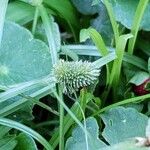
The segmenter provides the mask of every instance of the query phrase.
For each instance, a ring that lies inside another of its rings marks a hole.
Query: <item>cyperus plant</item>
[[[96,80],[100,73],[100,70],[98,66],[94,66],[93,63],[86,61],[81,61],[83,60],[77,61],[65,61],[61,59],[56,65],[54,65],[53,73],[56,78],[56,81],[63,86],[63,92],[65,93],[69,93],[71,94],[83,87],[89,86],[89,85],[93,84],[95,80]]]

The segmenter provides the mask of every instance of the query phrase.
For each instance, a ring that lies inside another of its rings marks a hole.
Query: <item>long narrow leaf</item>
[[[135,43],[137,36],[141,21],[144,14],[144,12],[149,1],[150,0],[140,0],[139,4],[138,5],[137,9],[135,13],[135,18],[134,16],[133,24],[131,30],[131,32],[133,36],[133,38],[129,40],[128,51],[129,54],[133,54],[133,50],[134,50]]]
[[[108,0],[103,0],[104,3],[106,7],[108,14],[109,15],[113,30],[115,38],[115,43],[117,43],[118,42],[119,34],[118,26],[114,15],[112,7]]]
[[[91,56],[102,57],[102,56],[98,51],[96,47],[97,46],[85,45],[64,45],[66,46],[62,46],[62,48],[67,48],[74,52],[75,53],[79,55]],[[132,55],[130,55],[125,52],[123,57],[123,61],[131,64],[137,67],[146,71],[147,71],[147,62],[140,58],[136,56]],[[110,47],[108,47],[106,48],[110,51],[108,52],[112,52],[116,50],[115,49]],[[147,50],[148,53],[148,49],[150,46],[146,47],[145,50]],[[62,52],[59,54],[64,55],[64,53]]]
[[[109,53],[108,49],[107,49],[105,44],[103,40],[101,34],[100,36],[100,32],[99,34],[94,28],[89,28],[84,30],[87,31],[89,37],[90,36],[95,45],[99,51],[100,55],[101,53],[103,57],[107,55]],[[110,77],[110,68],[108,64],[106,64],[106,72],[107,76],[106,81],[106,87],[108,85]]]
[[[90,97],[86,95],[84,90],[82,90],[81,94],[81,98],[79,102],[78,101],[74,103],[72,107],[70,109],[75,115],[75,117],[76,115],[78,119],[81,120],[83,116],[81,115],[81,111],[79,107],[78,103],[80,103],[80,105],[83,110],[84,111],[86,107],[86,105],[91,99]],[[64,118],[64,134],[66,133],[74,122],[73,118],[69,116],[71,115],[67,114],[66,115]],[[50,141],[50,142],[53,147],[53,148],[57,148],[56,147],[59,143],[59,129],[58,127],[55,133],[54,133]]]
[[[12,120],[4,118],[0,118],[0,124],[6,126],[13,128],[14,128],[23,132],[31,136],[44,146],[46,149],[47,150],[53,150],[52,146],[39,134],[30,128],[22,124]]]
[[[99,59],[93,63],[93,67],[96,66],[101,67],[105,65],[113,60],[115,60],[117,57],[115,53],[113,53],[115,52],[111,53],[102,58]]]
[[[92,56],[98,56],[102,57],[102,55],[98,50],[96,47],[97,46],[87,45],[66,45],[61,47],[63,48],[61,49],[68,49],[79,55]],[[115,51],[115,49],[111,47],[105,47],[107,48],[109,52],[111,52]],[[59,54],[64,54],[63,51]]]
[[[8,0],[0,0],[0,8],[1,6],[0,13],[0,46],[1,44],[2,37],[3,33],[3,28],[5,19],[5,15],[8,3]]]
[[[19,99],[18,101],[14,102],[11,104],[7,106],[0,110],[0,117],[4,117],[9,115],[24,107],[26,104],[31,103],[31,101],[25,98],[21,98],[23,99]],[[55,87],[55,85],[50,85],[37,91],[31,94],[30,97],[35,97],[33,98],[39,99],[51,93],[51,89]]]
[[[0,93],[0,103],[1,103],[7,100],[8,99],[9,99],[18,95],[26,91],[28,91],[37,87],[42,86],[40,85],[44,86],[43,85],[47,86],[47,84],[54,84],[53,78],[50,78],[50,81],[47,83],[48,82],[43,80],[45,79],[35,80],[31,81],[20,84],[16,85],[18,86],[14,85],[17,87],[11,88],[9,89],[4,92]]]
[[[148,66],[146,61],[141,58],[137,57],[138,56],[127,54],[129,53],[124,53],[123,61],[131,64],[143,70],[147,71]]]
[[[118,42],[116,46],[116,52],[118,59],[116,59],[113,65],[112,71],[111,76],[112,74],[110,81],[114,83],[113,86],[117,86],[119,82],[121,70],[123,58],[124,53],[127,41],[129,39],[134,36],[131,35],[133,34],[125,34],[127,35],[122,35],[118,38]]]
[[[45,31],[45,32],[47,36],[49,47],[51,53],[52,59],[52,63],[54,64],[56,63],[58,59],[57,51],[57,47],[56,43],[57,44],[54,37],[55,37],[54,33],[55,34],[54,30],[55,32],[54,27],[54,23],[53,19],[51,15],[50,16],[48,15],[46,10],[44,6],[42,5],[38,6],[38,8],[44,25]]]

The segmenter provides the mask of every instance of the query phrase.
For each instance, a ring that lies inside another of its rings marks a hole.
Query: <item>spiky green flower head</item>
[[[94,83],[95,79],[96,80],[100,73],[100,69],[93,65],[93,63],[86,61],[65,61],[61,59],[54,67],[53,72],[56,79],[57,83],[61,84],[63,87],[63,92],[67,94],[67,93],[71,94],[83,87],[86,87]]]

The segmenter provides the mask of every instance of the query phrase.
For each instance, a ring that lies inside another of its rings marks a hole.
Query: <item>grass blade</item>
[[[83,30],[84,31],[87,32],[88,36],[90,36],[98,50],[99,50],[99,53],[102,54],[103,57],[107,55],[109,52],[107,48],[106,47],[101,35],[93,28],[91,28],[87,29],[81,30],[81,34]],[[108,85],[110,76],[110,68],[108,64],[106,64],[106,70],[107,74],[106,72],[107,76],[106,81],[106,87]]]
[[[104,112],[110,109],[115,107],[120,106],[131,103],[132,104],[133,103],[137,103],[139,100],[140,102],[146,100],[144,99],[148,99],[149,101],[150,95],[150,94],[145,94],[147,95],[139,96],[135,97],[123,100],[124,101],[120,101],[118,102],[105,107],[100,110],[99,110],[91,116],[94,116],[99,115],[99,114]]]
[[[72,51],[78,55],[92,56],[101,57],[103,56],[98,52],[98,51],[96,47],[97,46],[85,45],[64,45],[66,46],[62,46],[62,48],[67,48],[71,50],[69,51]],[[140,58],[136,56],[132,55],[130,55],[126,52],[125,52],[123,57],[123,61],[131,64],[137,67],[146,71],[147,71],[147,62]],[[143,51],[145,50],[145,54],[146,52],[150,57],[150,53],[149,51],[150,47],[149,43],[145,44],[144,42],[144,46],[141,42],[140,44],[142,44],[138,47],[145,49]],[[107,47],[108,51],[111,52],[115,51],[116,50],[110,47]],[[62,52],[59,54],[64,55],[64,53]]]
[[[116,54],[118,59],[117,59],[114,61],[112,70],[111,75],[110,83],[111,85],[113,81],[113,87],[115,88],[113,88],[116,93],[116,90],[118,89],[116,89],[118,85],[120,77],[121,70],[122,66],[123,57],[127,41],[129,39],[132,37],[132,34],[125,34],[127,35],[122,35],[119,37],[118,42],[116,46]]]
[[[44,6],[42,5],[38,6],[38,7],[43,23],[45,28],[45,32],[47,36],[49,46],[52,58],[52,62],[54,65],[57,61],[58,60],[57,51],[56,40],[55,42],[54,38],[55,40],[54,35],[55,37],[54,33],[55,35],[54,30],[54,23],[53,19],[51,15],[50,16],[48,15],[46,10]]]
[[[8,3],[8,0],[0,0],[0,8],[1,6],[0,15],[0,46],[1,44],[2,37],[3,33],[3,29],[5,18],[6,11]]]
[[[105,4],[108,14],[109,15],[113,30],[115,38],[115,43],[117,43],[118,42],[119,34],[117,22],[116,22],[112,7],[108,0],[103,0],[104,5]]]
[[[133,23],[131,30],[131,34],[133,35],[133,38],[129,40],[128,49],[128,53],[132,55],[133,53],[134,48],[137,37],[138,32],[142,18],[147,5],[149,1],[150,0],[140,0],[140,1],[136,10],[134,18]]]
[[[54,83],[53,78],[49,78],[47,82],[47,78],[43,79],[30,81],[23,83],[17,84],[19,85],[14,85],[15,87],[10,88],[8,87],[5,92],[0,93],[0,103],[1,103],[7,100],[8,99],[12,98],[20,94],[35,88],[42,86],[47,86],[47,84],[49,84],[53,85]]]
[[[102,57],[102,55],[99,51],[96,46],[88,45],[64,45],[66,46],[62,46],[61,45],[62,49],[69,49],[69,50],[74,52],[75,53],[79,55],[92,56],[98,56]],[[115,51],[115,49],[111,47],[105,47],[107,48],[109,52],[111,52]],[[63,50],[62,50],[60,54],[64,54]]]
[[[7,106],[0,110],[0,117],[4,117],[9,115],[24,107],[26,104],[31,103],[31,100],[30,102],[27,98],[24,98],[20,99],[18,101],[14,102],[11,104]],[[39,99],[51,93],[51,89],[55,87],[55,85],[50,85],[37,91],[31,94],[30,97],[34,97],[35,99]]]
[[[83,117],[79,107],[78,103],[80,103],[80,107],[81,105],[83,111],[85,110],[87,102],[89,101],[90,97],[86,95],[85,91],[83,89],[81,92],[81,98],[79,102],[75,102],[71,109],[70,109],[75,115],[75,117],[76,115],[79,120],[83,119],[81,118]],[[74,122],[73,117],[72,119],[68,113],[64,118],[64,134],[69,130],[71,126]],[[56,147],[59,143],[59,128],[61,127],[59,127],[54,134],[51,139],[50,142],[53,147],[53,148],[57,148]]]
[[[13,128],[14,128],[23,132],[31,136],[44,146],[46,149],[47,150],[53,150],[52,146],[39,134],[30,128],[24,125],[12,120],[4,118],[0,118],[0,124],[6,126]]]
[[[60,150],[64,150],[64,142],[65,144],[64,139],[64,109],[62,105],[59,105],[59,112],[60,116],[59,120],[60,124],[59,127],[60,125],[59,132],[59,148]],[[58,93],[59,91],[59,95],[63,102],[64,100],[63,95],[62,91],[63,91],[61,86],[59,84],[58,91],[59,89]]]
[[[118,57],[116,55],[113,51],[113,53],[111,53],[102,58],[99,59],[94,62],[93,63],[93,67],[96,66],[100,67],[99,68],[114,60]]]
[[[125,52],[124,54],[123,61],[131,64],[145,71],[147,71],[148,66],[146,61],[141,58],[138,57],[134,55],[131,55]]]

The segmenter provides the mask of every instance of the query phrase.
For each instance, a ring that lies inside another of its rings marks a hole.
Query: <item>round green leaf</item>
[[[126,27],[130,29],[131,29],[132,24],[136,9],[137,9],[138,4],[140,0],[109,0],[113,7],[114,12],[116,17],[117,22],[118,21]],[[147,30],[145,31],[150,31],[150,18],[149,20],[150,12],[150,1],[149,3],[144,13],[144,14],[141,24],[140,29]]]
[[[98,138],[99,134],[99,129],[96,119],[92,117],[90,117],[86,119],[86,125],[88,133],[88,142],[89,150],[98,150],[98,149],[106,146],[104,142],[103,142]],[[80,128],[79,126],[75,128],[72,133],[72,137],[69,138],[66,143],[66,150],[86,150],[86,145],[85,134],[81,128],[81,126]]]
[[[145,135],[145,129],[147,125],[148,117],[140,113],[136,110],[132,108],[116,107],[118,108],[113,108],[101,115],[103,122],[104,120],[105,128],[102,134],[105,139],[110,145],[119,143],[120,142],[127,140],[128,138],[137,137],[144,137]]]
[[[29,31],[22,27],[14,23],[10,22],[6,22],[4,26],[3,38],[2,39],[2,44],[0,48],[0,84],[3,85],[9,85],[13,84],[27,81],[40,78],[49,74],[51,70],[52,65],[51,62],[51,58],[49,50],[45,43],[39,40],[34,39],[32,35]]]
[[[136,140],[135,139],[132,139],[125,141],[118,144],[115,144],[115,145],[100,149],[103,150],[149,150],[149,147],[143,146],[137,146],[136,144]]]

